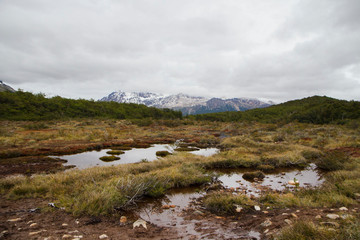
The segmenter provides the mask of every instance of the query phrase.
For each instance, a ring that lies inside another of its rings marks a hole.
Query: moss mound
[[[112,155],[113,156],[106,156],[100,157],[100,161],[101,160],[105,162],[109,162],[117,160],[121,159],[119,158],[121,157],[117,157]]]
[[[120,155],[126,153],[124,151],[118,150],[113,150],[105,152],[108,154],[115,155]]]
[[[242,177],[246,180],[254,181],[255,177],[256,178],[260,180],[264,179],[265,177],[264,173],[260,171],[255,171],[257,172],[248,172],[244,173]]]
[[[156,154],[156,156],[163,157],[165,157],[169,155],[171,155],[173,154],[167,151],[157,151]]]

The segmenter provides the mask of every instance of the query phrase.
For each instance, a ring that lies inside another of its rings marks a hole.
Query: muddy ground
[[[127,213],[128,219],[126,223],[120,224],[120,215],[109,217],[89,217],[87,216],[75,217],[67,213],[62,209],[57,209],[49,206],[49,201],[41,199],[26,199],[14,201],[0,198],[0,231],[2,233],[1,239],[100,239],[99,237],[104,234],[108,237],[103,239],[271,239],[272,235],[279,231],[279,229],[292,223],[298,220],[309,220],[317,222],[329,222],[326,216],[329,213],[336,213],[341,214],[339,209],[327,209],[323,208],[311,209],[284,209],[262,210],[260,211],[252,210],[242,213],[237,213],[236,216],[221,217],[206,212],[202,210],[200,205],[194,204],[180,213],[184,220],[168,227],[158,226],[147,221],[147,229],[140,227],[133,228],[133,223],[136,219],[133,214]],[[345,214],[351,214],[355,215],[359,214],[359,209],[354,207],[348,210]],[[173,211],[170,209],[159,209],[159,211]],[[173,214],[180,214],[174,211]],[[194,226],[190,229],[188,226]]]

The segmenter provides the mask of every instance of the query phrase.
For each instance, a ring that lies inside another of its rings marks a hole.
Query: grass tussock
[[[120,159],[120,157],[117,157],[113,155],[109,156],[105,156],[98,158],[101,160],[105,162],[110,162],[115,161]]]
[[[244,209],[248,209],[253,206],[254,206],[255,202],[254,202],[245,195],[233,195],[230,193],[213,193],[208,195],[204,198],[203,203],[206,209],[216,214],[225,215],[230,215],[236,213],[236,205],[240,206]]]

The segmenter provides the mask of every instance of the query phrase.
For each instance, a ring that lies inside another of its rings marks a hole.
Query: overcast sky
[[[51,96],[57,95],[74,98],[98,99],[116,90],[131,91],[145,91],[168,94],[185,93],[190,95],[227,98],[236,97],[248,97],[272,100],[278,102],[315,95],[324,95],[347,100],[360,100],[360,0],[169,0],[60,0],[56,1],[42,0],[0,0],[0,79],[14,88],[36,93],[41,92]]]

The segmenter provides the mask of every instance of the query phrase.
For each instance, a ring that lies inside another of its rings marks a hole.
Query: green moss
[[[156,156],[163,157],[167,157],[165,156],[171,155],[171,153],[167,151],[157,151],[156,154]]]
[[[113,156],[105,156],[98,158],[101,160],[105,162],[109,162],[117,160],[121,159],[119,158],[121,157],[117,157],[112,155]]]
[[[120,155],[126,153],[124,151],[118,150],[113,150],[105,152],[108,154],[115,155]]]

